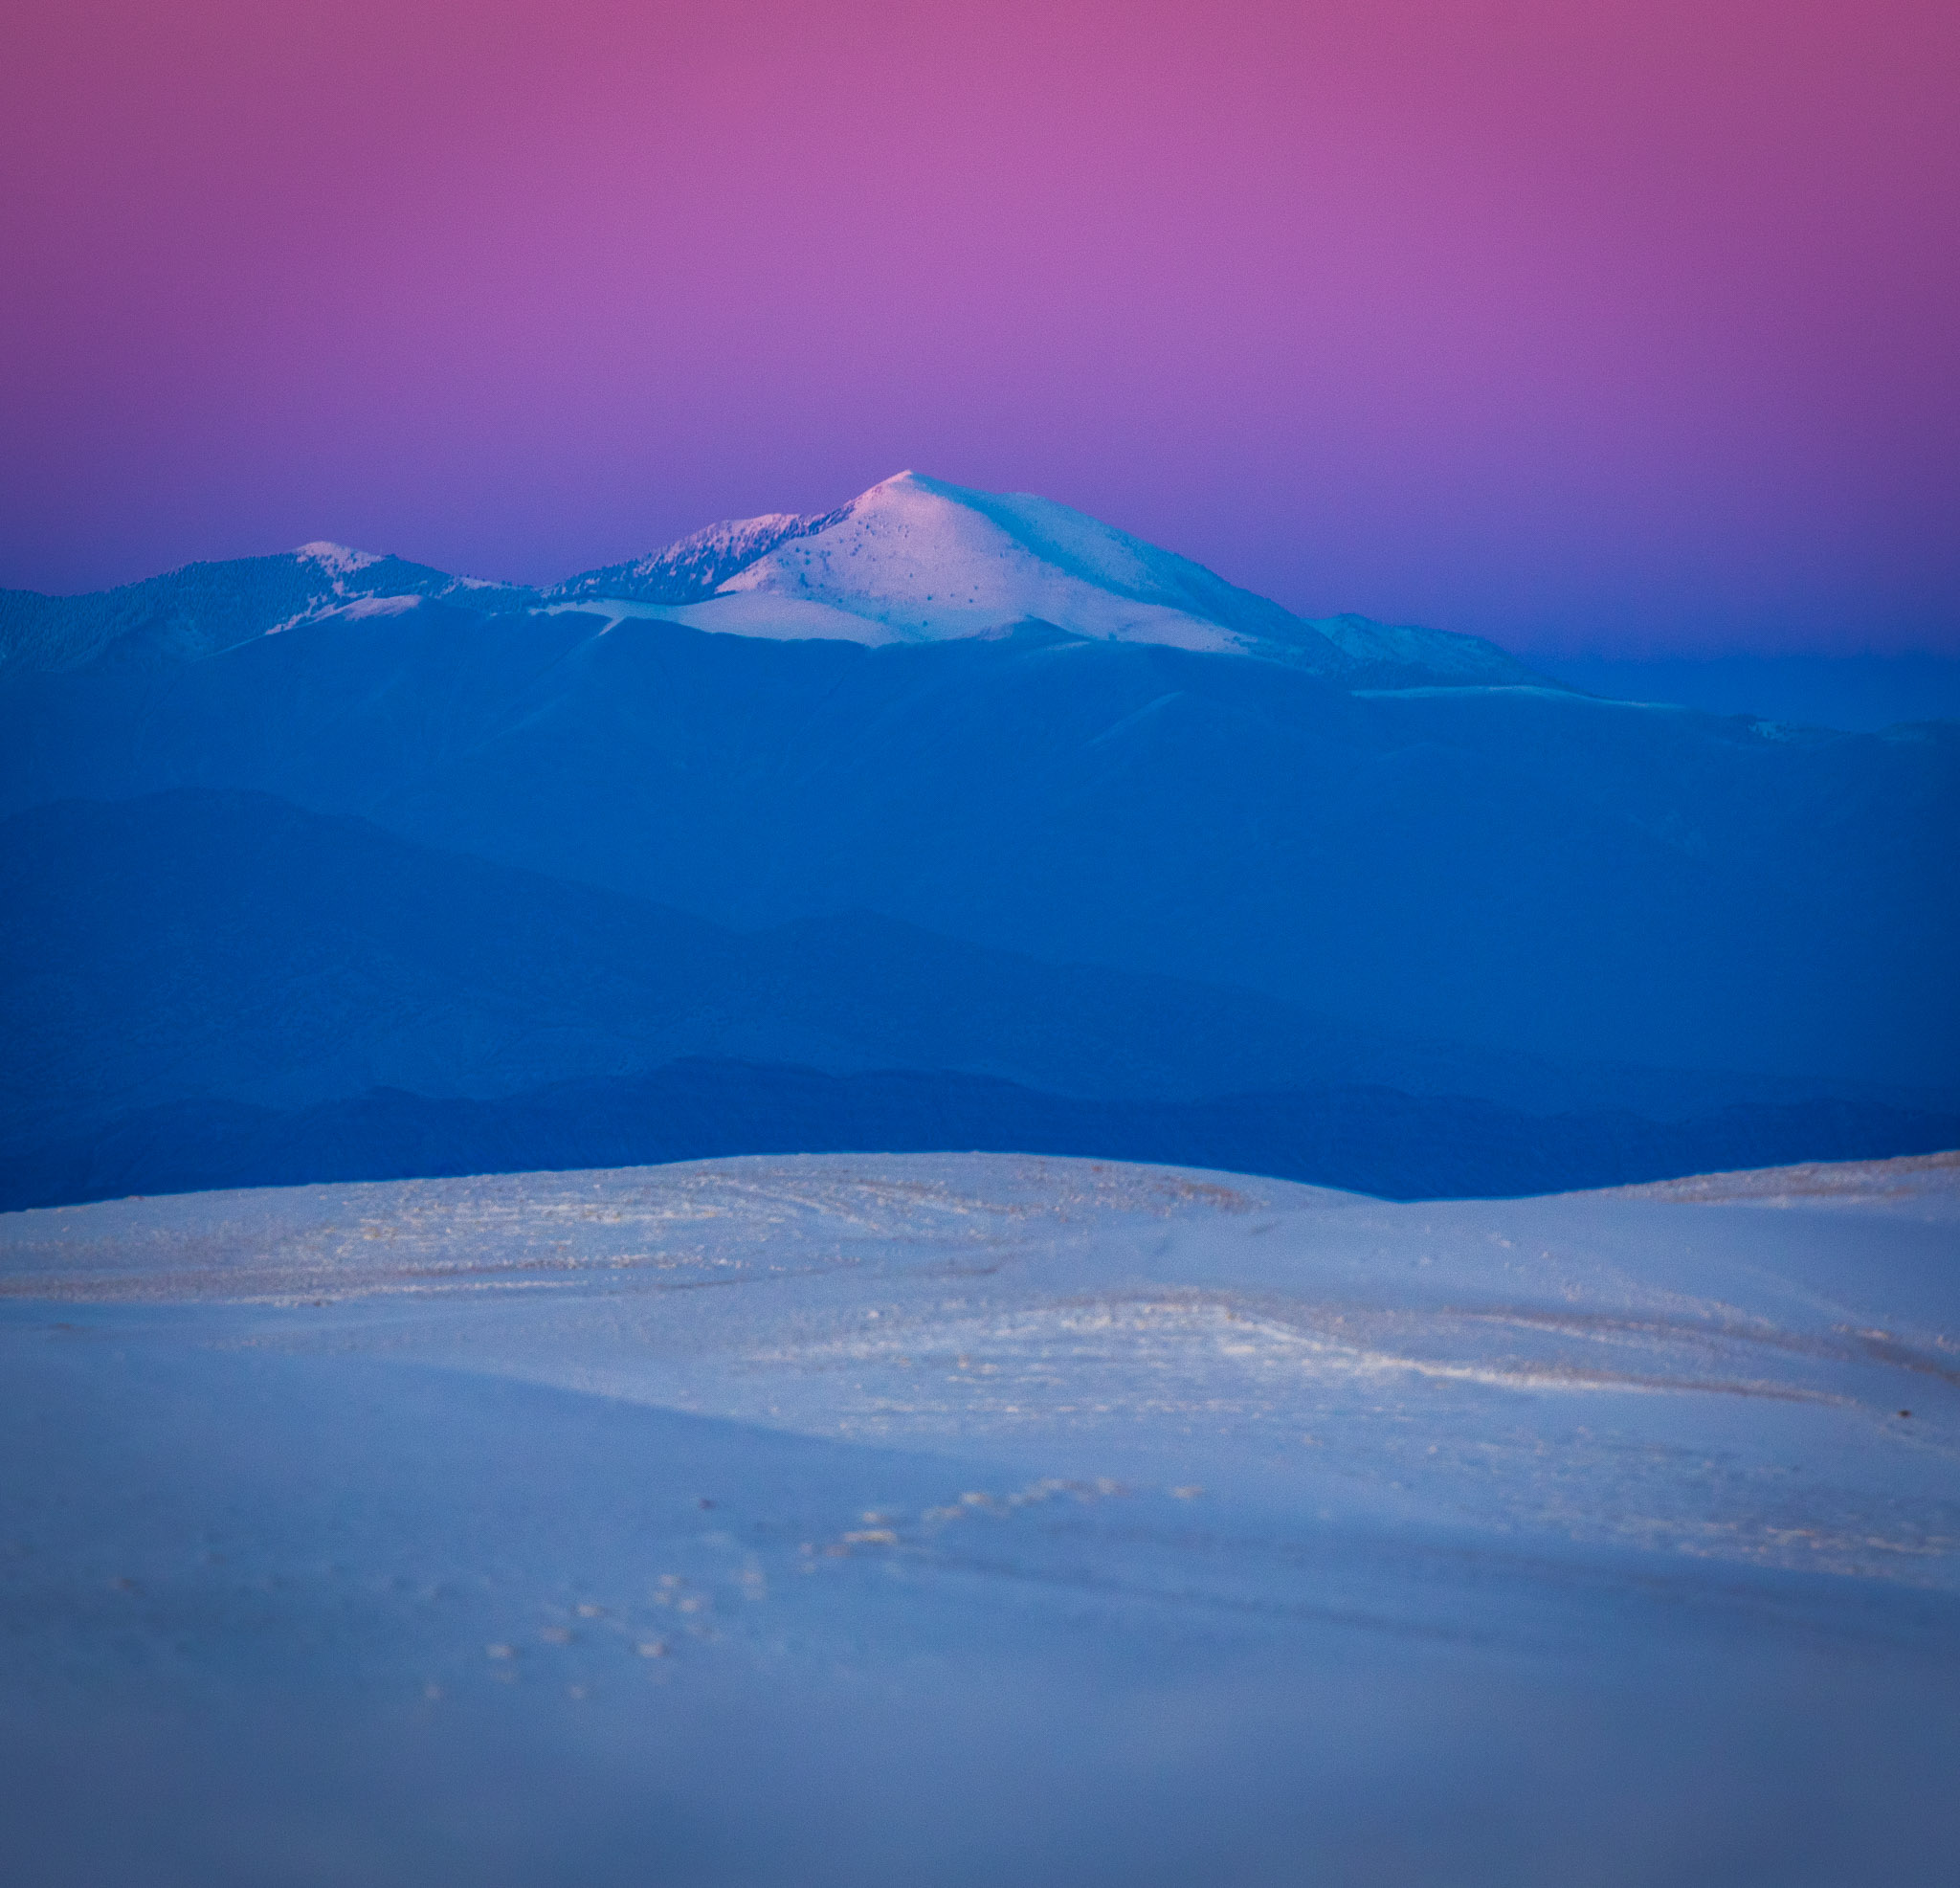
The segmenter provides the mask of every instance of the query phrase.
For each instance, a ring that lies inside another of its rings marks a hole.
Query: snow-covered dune
[[[1946,1797],[1960,1753],[1960,1157],[1734,1176],[1557,1199],[1404,1206],[1229,1175],[1015,1156],[751,1158],[668,1167],[131,1200],[2,1218],[0,1739],[9,1829],[35,1881],[1929,1881],[1950,1861]]]

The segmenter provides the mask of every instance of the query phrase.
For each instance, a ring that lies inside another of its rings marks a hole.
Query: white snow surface
[[[293,554],[301,560],[313,563],[330,576],[344,578],[367,567],[384,561],[382,554],[358,549],[328,541],[312,541],[299,547]]]
[[[345,599],[345,584],[337,579],[334,593],[321,599],[308,609],[271,626],[263,633],[269,636],[331,619],[355,620],[400,615],[417,608],[427,600],[419,594],[371,595]]]
[[[609,630],[633,619],[677,622],[706,633],[733,634],[774,640],[845,640],[877,647],[907,640],[898,630],[835,607],[794,597],[717,595],[699,603],[684,605],[658,604],[597,596],[547,604],[543,613],[581,612],[607,616]]]
[[[658,552],[652,553],[622,566],[622,574],[642,579],[666,570],[733,562],[771,544],[815,521],[792,514],[772,513],[743,520],[722,522],[699,529]]]
[[[861,495],[827,528],[789,539],[725,582],[721,594],[818,603],[862,619],[902,640],[944,640],[1035,618],[1096,639],[1153,641],[1214,651],[1244,651],[1255,639],[1235,619],[1283,632],[1292,621],[1277,607],[1228,585],[1202,567],[1056,502],[1030,496],[986,494],[903,472]]]
[[[1949,1785],[1960,1764],[1960,1157],[1799,1168],[1539,1200],[1399,1205],[1239,1176],[1020,1156],[757,1157],[656,1168],[339,1186],[118,1202],[1,1217],[0,1833],[33,1881],[1769,1883],[1950,1880]]]
[[[999,634],[1026,622],[1045,623],[1084,638],[1163,644],[1202,652],[1267,655],[1330,675],[1413,667],[1431,677],[1508,682],[1526,675],[1512,657],[1477,638],[1344,616],[1309,622],[1185,559],[1060,503],[1028,494],[994,495],[905,471],[878,484],[834,513],[803,518],[778,514],[716,525],[646,559],[570,581],[551,594],[617,612],[656,614],[706,631],[786,639],[819,637],[877,645]],[[604,596],[607,582],[732,560],[755,545],[768,546],[703,601],[630,611]]]

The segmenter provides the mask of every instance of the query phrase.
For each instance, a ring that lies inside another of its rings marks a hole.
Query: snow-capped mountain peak
[[[582,573],[546,590],[452,576],[433,567],[320,539],[280,556],[193,566],[111,592],[71,600],[18,593],[0,604],[0,661],[71,667],[127,635],[156,654],[190,658],[316,622],[406,612],[415,599],[476,613],[592,611],[615,623],[634,617],[666,619],[696,630],[780,640],[840,640],[874,645],[1000,636],[1032,622],[1083,640],[1150,644],[1279,661],[1354,689],[1544,683],[1503,651],[1477,638],[1347,616],[1307,620],[1186,558],[1057,501],[1026,493],[995,494],[903,471],[825,514],[770,513],[709,525],[646,556]]]
[[[1495,683],[1537,680],[1506,654],[1478,639],[1345,617],[1314,623],[1229,582],[1198,564],[1058,502],[1030,494],[993,494],[906,471],[886,478],[830,514],[775,514],[710,526],[651,556],[573,578],[547,594],[554,606],[610,603],[615,616],[658,614],[702,630],[783,639],[842,639],[870,644],[938,641],[998,633],[1035,620],[1085,639],[1167,644],[1208,653],[1258,655],[1353,683]]]
[[[383,554],[358,549],[324,540],[311,542],[298,547],[294,554],[298,559],[314,564],[330,577],[343,578],[385,561]]]
[[[1035,618],[1093,639],[1156,641],[1218,652],[1247,650],[1258,637],[1251,623],[1264,617],[1277,630],[1286,613],[1227,585],[1197,566],[1058,503],[1026,495],[996,496],[906,472],[882,481],[825,520],[790,534],[723,583],[712,607],[720,614],[756,616],[773,599],[821,607],[860,620],[859,640],[939,640],[976,634]]]

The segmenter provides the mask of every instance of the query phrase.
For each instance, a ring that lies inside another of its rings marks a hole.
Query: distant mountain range
[[[1958,1131],[1960,726],[1937,722],[1861,735],[1600,700],[1542,678],[1476,638],[1292,613],[1067,507],[902,475],[828,515],[748,520],[542,591],[478,582],[334,545],[185,570],[93,597],[0,596],[0,1203],[273,1177],[334,1178],[687,1153],[936,1143],[1193,1159],[1390,1192],[1513,1191],[1772,1160],[1923,1150]]]
[[[274,1105],[304,1104],[381,1087],[483,1099],[560,1081],[626,1076],[682,1057],[791,1061],[835,1073],[919,1066],[997,1077],[1080,1097],[1184,1099],[1297,1080],[1373,1081],[1431,1094],[1494,1086],[1513,1102],[1541,1098],[1559,1078],[1538,1063],[1439,1045],[1380,1039],[1254,994],[1093,966],[1057,965],[961,943],[860,911],[744,933],[639,900],[407,842],[364,820],[316,815],[268,794],[179,789],[115,803],[62,801],[0,821],[0,996],[10,1055],[0,1076],[0,1136],[165,1102],[186,1092]],[[1559,1096],[1569,1105],[1656,1085],[1634,1073],[1603,1073]]]
[[[318,542],[287,555],[194,566],[108,592],[71,599],[0,591],[0,661],[55,670],[100,658],[195,657],[315,622],[395,615],[434,601],[483,614],[587,610],[611,619],[661,619],[710,632],[782,639],[827,639],[877,645],[993,635],[1034,621],[1081,637],[1259,655],[1349,683],[1543,681],[1503,651],[1478,638],[1343,615],[1308,622],[1180,557],[1045,499],[986,494],[903,472],[831,513],[803,517],[781,514],[710,526],[659,552],[540,589],[453,576],[392,557]]]

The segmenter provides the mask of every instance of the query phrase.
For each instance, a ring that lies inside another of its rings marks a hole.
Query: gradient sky
[[[1948,0],[1281,4],[924,5],[309,0],[12,0],[0,69],[0,585],[71,590],[325,536],[479,573],[541,580],[647,549],[715,517],[827,506],[899,468],[1063,499],[1300,608],[1424,621],[1535,650],[1960,649],[1960,11]]]

